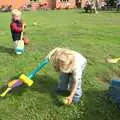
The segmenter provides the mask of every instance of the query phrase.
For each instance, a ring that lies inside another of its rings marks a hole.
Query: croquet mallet
[[[116,63],[120,60],[120,56],[119,58],[108,58],[107,61],[109,63]]]
[[[31,80],[41,68],[43,68],[49,61],[46,57],[43,61],[38,64],[38,65],[32,72],[27,75],[23,74],[20,75],[19,79],[15,80],[12,81],[8,83],[8,87],[1,95],[1,97],[5,97],[6,94],[14,88],[19,86],[23,84],[24,83],[28,85],[29,87],[32,86],[33,82],[34,84],[33,80]]]
[[[9,82],[8,83],[8,87],[0,96],[2,97],[6,96],[6,94],[14,88],[19,86],[23,84],[23,82],[18,79],[19,80],[13,80]]]

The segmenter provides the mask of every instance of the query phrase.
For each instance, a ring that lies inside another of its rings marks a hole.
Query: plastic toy
[[[29,44],[29,40],[27,35],[24,35],[23,39],[24,43],[24,45],[28,45]]]
[[[1,95],[1,97],[3,97],[10,91],[14,88],[23,84],[20,80],[13,80],[8,83],[8,87]]]
[[[24,51],[24,41],[22,40],[23,38],[24,26],[25,25],[22,26],[23,32],[22,30],[20,40],[18,40],[17,46],[15,50],[16,52],[16,54],[22,54]]]
[[[120,80],[112,80],[111,84],[110,84],[108,96],[109,95],[111,99],[112,97],[113,102],[118,103],[116,104],[120,104]]]
[[[115,58],[111,59],[113,58],[108,58],[107,61],[109,63],[116,63],[120,60],[120,56],[119,58]]]
[[[15,80],[12,81],[8,83],[8,87],[1,95],[1,97],[5,97],[5,96],[8,92],[12,90],[12,88],[18,87],[19,86],[23,84],[24,83],[28,85],[29,87],[32,86],[33,82],[34,84],[33,80],[31,80],[41,68],[43,68],[49,61],[47,58],[45,59],[41,62],[40,62],[36,68],[30,73],[28,75],[22,74],[20,75],[19,79]]]
[[[68,104],[68,100],[65,98],[64,97],[63,102],[66,106]]]

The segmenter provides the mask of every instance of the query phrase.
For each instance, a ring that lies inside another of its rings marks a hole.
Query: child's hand
[[[68,105],[72,104],[73,98],[74,97],[69,96],[65,98],[67,99],[66,100],[69,102],[67,103]]]

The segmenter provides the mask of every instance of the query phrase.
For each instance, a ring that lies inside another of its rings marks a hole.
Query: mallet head
[[[24,84],[25,82],[28,86],[32,86],[33,82],[33,80],[29,79],[30,78],[25,75],[23,73],[22,76],[21,74],[19,78]]]

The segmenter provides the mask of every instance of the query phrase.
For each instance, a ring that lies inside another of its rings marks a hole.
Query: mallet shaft
[[[48,59],[45,59],[39,64],[38,65],[29,75],[28,73],[28,76],[30,79],[34,77],[39,70],[43,67],[49,62]]]

